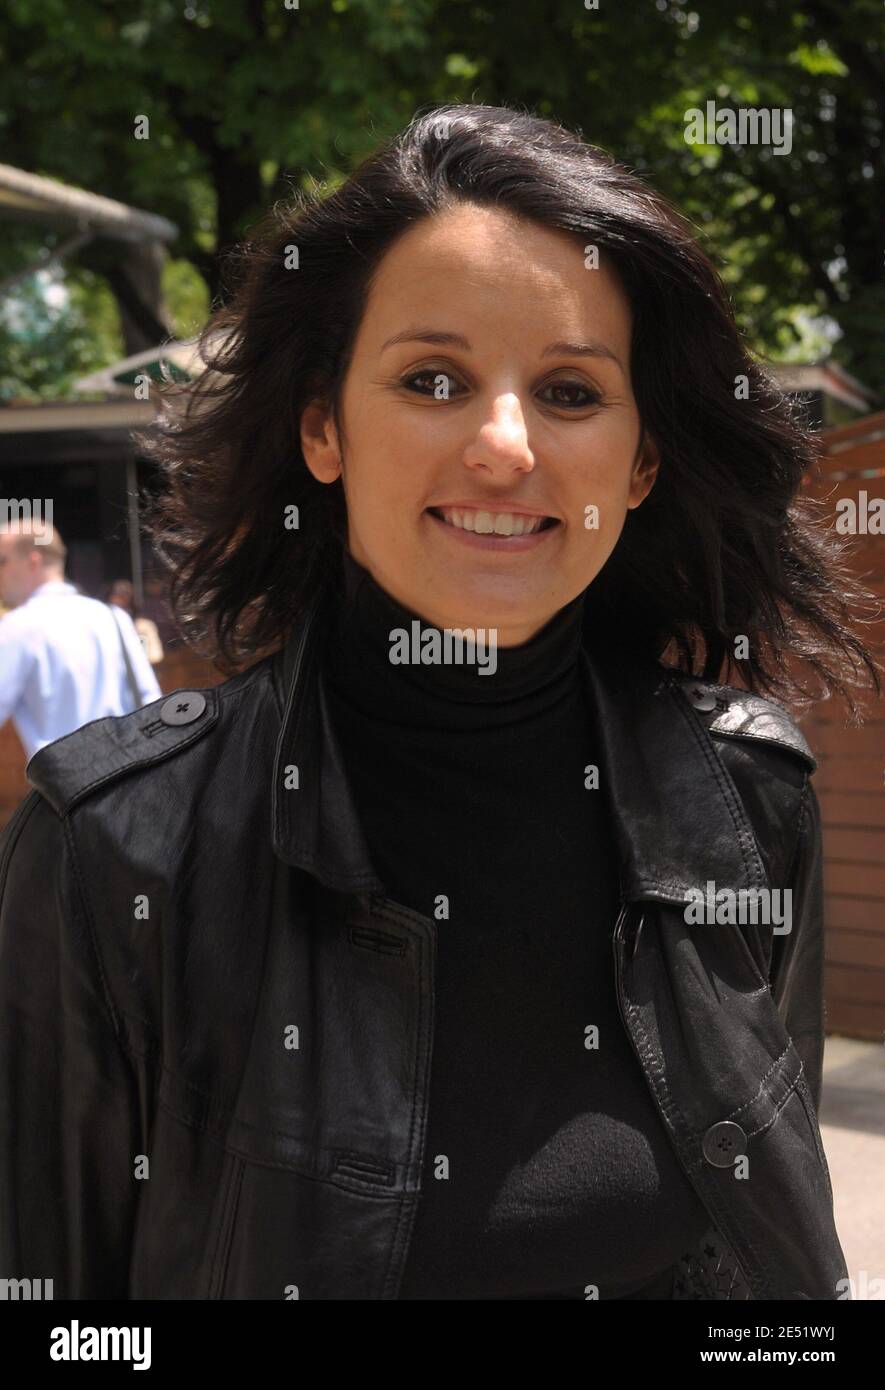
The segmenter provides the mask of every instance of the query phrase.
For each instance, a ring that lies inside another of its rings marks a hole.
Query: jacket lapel
[[[702,888],[712,879],[718,889],[738,890],[765,887],[768,882],[748,817],[707,733],[682,692],[683,678],[654,662],[628,655],[623,649],[608,655],[585,648],[581,654],[586,686],[596,717],[604,761],[599,777],[607,788],[621,854],[622,894],[628,900],[647,898],[682,904],[687,890]]]
[[[327,619],[329,596],[328,587],[316,598],[276,659],[275,682],[282,701],[283,716],[275,754],[271,794],[273,850],[283,861],[308,872],[332,890],[348,893],[383,892],[384,886],[373,869],[339,748],[330,720],[322,682],[320,637]],[[291,784],[297,775],[297,789]]]

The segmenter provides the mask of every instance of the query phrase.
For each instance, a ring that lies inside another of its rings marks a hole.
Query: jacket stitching
[[[90,728],[106,719],[132,719],[135,714],[147,711],[162,703],[171,696],[162,695],[156,699],[134,711],[124,716],[102,716],[95,720],[91,720],[57,739],[52,741],[53,747],[57,747],[83,733],[84,730]],[[36,752],[33,756],[37,756]]]
[[[294,1175],[302,1179],[334,1186],[345,1191],[389,1202],[400,1199],[401,1193],[381,1189],[378,1183],[352,1178],[343,1182],[334,1170],[327,1174],[320,1174],[294,1162],[257,1155],[242,1148],[228,1137],[215,1132],[206,1123],[178,1110],[161,1096],[158,1101],[159,1108],[190,1129],[203,1134],[222,1147],[224,1151],[242,1162],[258,1168],[266,1168]],[[237,1119],[236,1124],[259,1133],[290,1139],[295,1137],[280,1131],[263,1129]],[[335,1157],[346,1151],[318,1147],[315,1151]],[[394,1170],[401,1165],[393,1164]]]
[[[382,1287],[387,1290],[391,1283],[391,1271],[396,1268],[401,1244],[405,1244],[406,1236],[401,1234],[407,1216],[412,1210],[413,1203],[404,1192],[400,1202],[390,1253]],[[423,1037],[425,1012],[429,1006],[427,1001],[419,992],[419,1013],[415,1052],[413,1060],[413,1074],[418,1078],[421,1052],[421,1041]],[[412,1099],[408,1154],[410,1164],[413,1151],[418,1112],[413,1090]],[[420,976],[424,964],[425,942],[424,935],[420,934],[417,939],[418,945],[418,967]],[[425,1087],[428,1080],[425,1076]],[[379,915],[384,916],[383,910]]]
[[[722,1204],[716,1186],[711,1183],[708,1187],[705,1183],[703,1198],[716,1223],[722,1228],[732,1246],[741,1244],[740,1237],[736,1242],[732,1232],[733,1226],[730,1212],[727,1206]],[[695,1131],[687,1123],[678,1105],[672,1097],[661,1069],[654,1067],[661,1084],[665,1112],[669,1119],[675,1113],[692,1138],[698,1138],[701,1131]],[[758,1276],[763,1286],[769,1291],[772,1287],[767,1266],[754,1246],[745,1240],[743,1246],[749,1253],[748,1263],[755,1262]],[[654,1048],[643,1026],[638,1010],[628,1003],[628,1010],[635,1023],[637,1031],[642,1039],[647,1060],[654,1060]],[[692,1162],[692,1168],[697,1172],[705,1171],[699,1162]]]
[[[238,1127],[259,1135],[282,1139],[296,1144],[304,1142],[292,1133],[267,1126],[257,1125],[237,1117],[229,1103],[217,1101],[211,1093],[205,1092],[164,1067],[163,1072],[179,1081],[190,1089],[220,1107],[223,1111],[218,1117],[220,1122],[233,1121]],[[166,1098],[159,1096],[157,1103],[169,1113],[190,1127],[213,1136],[216,1131],[206,1118],[197,1118],[185,1109],[177,1107]],[[320,1146],[321,1151],[337,1155],[346,1153],[354,1157],[363,1157],[377,1164],[377,1156],[352,1149],[330,1148]],[[235,1145],[229,1145],[232,1151],[240,1152]],[[285,1162],[274,1166],[286,1167]],[[251,1155],[245,1154],[252,1162]],[[394,1169],[401,1165],[393,1164]]]
[[[671,682],[671,689],[678,697],[674,702],[689,728],[700,751],[722,793],[730,814],[738,840],[738,845],[747,875],[752,880],[756,877],[750,847],[755,842],[746,827],[746,813],[730,778],[723,775],[725,771],[719,759],[714,753],[706,731],[675,684]]]
[[[807,766],[809,760],[814,761],[813,756],[806,753],[804,749],[782,738],[764,737],[760,735],[742,731],[719,730],[711,728],[710,733],[712,738],[724,742],[734,739],[739,739],[747,742],[776,747],[793,752],[803,759]]]
[[[796,1090],[803,1105],[827,1185],[831,1206],[833,1202],[833,1190],[825,1153],[823,1148],[817,1116],[814,1110],[814,1102],[804,1074],[804,1069],[800,1069],[796,1084]]]
[[[810,790],[811,784],[810,773],[806,772],[797,815],[797,831],[787,875],[787,884],[792,883],[795,875],[802,840],[806,825]]]
[[[816,765],[816,760],[808,745],[807,741],[787,708],[778,702],[726,684],[707,681],[703,683],[719,693],[724,700],[727,696],[729,704],[735,703],[737,699],[750,697],[760,702],[780,717],[789,732],[776,737],[771,736],[767,737],[751,732],[711,728],[710,732],[713,737],[725,740],[733,738],[745,739],[758,743],[773,744],[793,752]],[[750,718],[754,717],[754,712],[746,711]],[[796,736],[792,741],[790,735]]]
[[[811,800],[811,785],[810,774],[806,774],[799,811],[796,841],[787,880],[788,884],[792,884],[796,876],[802,847],[808,823]],[[819,971],[819,993],[818,1000],[819,1016],[821,1020],[820,1029],[816,1026],[795,1034],[790,1034],[794,1041],[797,1037],[812,1036],[817,1040],[821,1029],[825,1035],[827,1023],[826,1018],[825,985],[824,970]],[[809,1089],[809,1100],[814,1101]],[[818,1121],[815,1114],[815,1126]],[[816,1135],[816,1140],[819,1146],[819,1139]],[[807,1077],[805,1083],[808,1088]],[[804,1074],[804,1064],[802,1070]]]
[[[174,753],[184,750],[206,734],[219,717],[216,709],[186,737],[177,740],[167,748],[150,753],[145,759],[136,756],[133,760],[102,774],[94,780],[76,788],[69,803],[71,807],[83,797],[93,790],[113,780],[131,770],[152,766]],[[150,725],[140,731],[150,735]]]
[[[132,770],[151,767],[173,753],[185,749],[202,737],[218,722],[218,709],[213,707],[189,734],[178,739],[169,747],[142,758],[134,755],[131,761],[102,774],[91,781],[75,788],[65,810],[71,809],[83,797],[97,788]],[[186,693],[192,690],[207,695],[207,706],[215,697],[219,700],[236,698],[240,692],[262,676],[262,661],[247,673],[242,673],[244,677],[242,684],[232,689],[225,689],[223,685],[216,687],[183,687],[159,698],[132,713],[143,714],[160,705],[177,693]],[[141,734],[149,738],[167,727],[155,719],[136,726]],[[101,720],[93,720],[53,742],[54,748],[76,737]]]
[[[728,1120],[750,1109],[761,1096],[767,1082],[790,1051],[793,1043],[789,1042],[780,1055],[772,1064],[761,1081],[756,1093],[743,1104],[737,1107],[724,1118]],[[797,1078],[794,1077],[786,1094],[781,1102],[776,1104],[774,1112],[768,1122],[751,1131],[746,1131],[749,1138],[761,1133],[772,1125],[795,1087]]]

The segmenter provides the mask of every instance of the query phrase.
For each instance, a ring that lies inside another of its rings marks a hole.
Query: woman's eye
[[[583,394],[585,400],[565,399],[561,393],[559,398],[549,402],[555,405],[581,409],[597,403],[601,400],[599,393],[576,382],[558,382],[549,385],[543,389],[559,393],[577,392]]]
[[[440,399],[447,399],[454,395],[454,389],[456,385],[455,378],[448,373],[440,369],[423,369],[403,377],[401,385],[420,394],[431,394]],[[423,387],[411,384],[421,381],[423,378],[427,384]]]

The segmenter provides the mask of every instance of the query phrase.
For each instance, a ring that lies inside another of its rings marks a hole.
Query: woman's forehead
[[[617,355],[628,347],[631,322],[630,301],[609,258],[598,248],[587,249],[579,238],[486,209],[459,208],[424,219],[396,241],[380,263],[368,298],[361,331],[365,346],[378,354],[394,339],[421,336],[409,330],[417,327],[467,338],[472,349],[483,350],[486,335],[499,341],[501,324],[514,345],[537,341],[540,351],[555,341],[600,341]],[[477,233],[469,235],[475,213]],[[444,346],[464,347],[453,341]]]

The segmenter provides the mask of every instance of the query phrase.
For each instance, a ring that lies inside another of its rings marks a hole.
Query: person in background
[[[41,747],[103,716],[125,714],[163,694],[129,614],[79,593],[64,577],[67,550],[57,530],[42,523],[38,534],[27,520],[0,525],[0,599],[9,610],[0,619],[0,724],[12,718],[28,759]]]
[[[138,612],[135,602],[134,585],[127,579],[118,579],[111,585],[108,595],[108,603],[119,607],[128,613],[145,650],[147,656],[152,665],[156,665],[163,660],[164,650],[157,626],[152,620]]]

